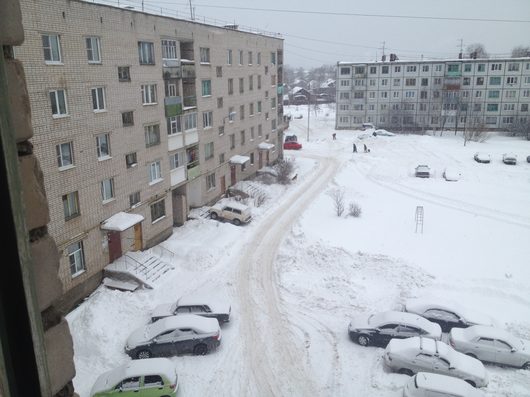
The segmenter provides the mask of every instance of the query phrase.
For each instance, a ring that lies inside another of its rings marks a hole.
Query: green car
[[[113,396],[126,397],[176,397],[178,386],[178,377],[176,373],[175,367],[169,359],[165,358],[151,358],[131,361],[124,365],[102,374],[97,379],[90,393],[90,397],[109,397]]]

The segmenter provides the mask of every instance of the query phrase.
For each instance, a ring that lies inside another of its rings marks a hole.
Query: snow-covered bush
[[[360,206],[356,203],[354,202],[350,202],[349,207],[349,215],[355,217],[360,217],[362,212],[362,210]]]
[[[274,168],[277,173],[277,181],[281,184],[288,184],[292,181],[291,176],[294,170],[293,160],[280,159],[274,166]]]

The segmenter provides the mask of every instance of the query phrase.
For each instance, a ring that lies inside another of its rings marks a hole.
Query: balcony
[[[183,99],[183,104],[184,108],[195,107],[197,106],[197,103],[196,96],[185,96]]]
[[[182,78],[187,79],[194,79],[196,76],[195,69],[195,65],[193,64],[185,64],[183,63],[181,67],[182,69]]]
[[[174,97],[165,97],[164,100],[165,113],[165,117],[173,117],[179,115],[181,115],[183,110],[182,103],[182,99],[179,95]]]
[[[164,80],[175,79],[179,79],[182,77],[182,73],[181,69],[180,60],[174,60],[164,59],[163,62],[163,76]]]
[[[199,161],[197,161],[187,165],[187,179],[190,180],[197,178],[199,175],[200,177],[200,166],[198,162]]]
[[[170,174],[171,186],[173,187],[185,181],[186,179],[186,167],[182,166],[171,170]]]

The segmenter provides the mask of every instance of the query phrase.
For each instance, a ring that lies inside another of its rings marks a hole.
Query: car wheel
[[[237,226],[238,226],[242,223],[241,222],[240,220],[236,218],[236,219],[233,220],[233,224]]]
[[[522,369],[529,370],[530,370],[530,362],[525,362],[527,363],[523,364]]]
[[[359,335],[357,339],[358,344],[360,344],[362,346],[368,346],[370,342],[370,340],[368,336],[364,335]]]
[[[411,376],[414,374],[412,370],[405,368],[401,368],[398,372],[398,373],[406,375]]]
[[[146,359],[151,357],[151,352],[147,350],[142,350],[138,352],[136,356],[139,359]]]
[[[211,212],[210,216],[212,220],[213,218],[215,221],[218,217],[218,216],[216,212]]]
[[[208,351],[208,349],[206,345],[204,344],[199,344],[194,347],[193,351],[195,355],[205,355]]]
[[[474,387],[476,387],[476,385],[474,381],[470,380],[465,380],[467,383]]]
[[[466,355],[475,359],[477,359],[477,356],[475,354],[471,353],[466,353]]]

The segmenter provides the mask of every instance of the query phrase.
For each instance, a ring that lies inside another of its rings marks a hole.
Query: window
[[[519,63],[509,63],[508,66],[508,71],[519,71],[520,65]]]
[[[198,128],[197,127],[197,113],[188,113],[183,116],[184,122],[184,130],[186,131],[194,129]]]
[[[485,72],[485,64],[478,64],[477,69],[478,72]]]
[[[168,135],[171,135],[176,134],[182,132],[182,120],[181,116],[175,116],[168,118]]]
[[[96,112],[101,112],[106,110],[105,101],[105,91],[104,87],[97,87],[91,89],[92,99],[93,111]]]
[[[250,139],[252,142],[255,138],[255,127],[251,127],[250,132]]]
[[[502,70],[502,64],[498,63],[494,63],[492,64],[491,65],[491,71],[498,71]]]
[[[369,86],[376,86],[376,79],[369,79]]]
[[[225,135],[224,134],[224,126],[219,126],[218,128],[218,132],[219,136]]]
[[[355,86],[364,86],[365,84],[365,80],[363,79],[355,79]],[[382,85],[386,85],[387,79],[384,79],[384,82],[386,82]],[[274,77],[276,76],[272,76],[270,77]]]
[[[422,71],[425,72],[429,72],[429,65],[423,65],[422,67]]]
[[[166,40],[161,40],[162,52],[162,58],[165,59],[178,59],[177,50],[177,42],[174,40],[170,40],[164,39]]]
[[[211,111],[207,112],[203,112],[203,128],[211,128],[213,123],[213,112]]]
[[[122,112],[122,123],[124,127],[129,126],[133,126],[134,124],[134,120],[133,111],[128,111],[126,112]]]
[[[114,199],[114,178],[110,178],[103,180],[101,183],[101,191],[103,203]]]
[[[244,93],[244,78],[239,78],[239,94]]]
[[[393,86],[400,86],[401,82],[401,79],[397,78],[396,78],[394,79],[393,80]]]
[[[428,92],[426,91],[421,91],[420,94],[420,99],[428,99]]]
[[[254,114],[254,103],[250,103],[249,106],[249,116],[253,116]]]
[[[129,66],[121,66],[119,67],[118,68],[118,76],[119,82],[130,82],[130,71]]]
[[[408,98],[414,98],[415,96],[415,92],[413,91],[406,91],[405,95],[407,99]]]
[[[260,123],[258,126],[258,137],[262,137],[263,133],[262,135],[262,126]]]
[[[242,147],[245,143],[245,136],[246,138],[245,130],[241,130],[243,131],[240,131],[240,139],[241,145]]]
[[[165,217],[165,200],[162,200],[155,203],[150,206],[151,212],[151,219],[152,223],[161,218]]]
[[[529,104],[521,104],[521,112],[528,112]]]
[[[500,85],[501,83],[501,76],[493,77],[494,76],[490,77],[489,82],[490,85]]]
[[[142,103],[143,105],[156,104],[157,102],[157,89],[156,84],[150,84],[146,85],[141,85]]]
[[[355,70],[355,74],[364,74],[364,72],[365,68],[362,66],[357,66],[353,69]]]
[[[401,71],[401,66],[395,66],[394,68],[394,72],[396,73],[400,73]]]
[[[159,124],[154,124],[152,125],[148,125],[144,127],[144,132],[145,138],[146,148],[160,144],[160,131]]]
[[[165,87],[165,93],[167,97],[173,97],[177,96],[177,84],[175,83],[170,83],[167,81],[166,80]]]
[[[260,113],[262,112],[262,101],[258,101],[257,104],[257,112]]]
[[[135,207],[139,202],[140,204],[140,191],[138,191],[129,195],[129,203],[131,208]]]
[[[244,105],[240,105],[240,120],[244,120],[245,116],[245,107]]]
[[[471,72],[472,70],[472,65],[469,63],[465,64],[464,65],[464,72]]]
[[[340,92],[339,95],[339,99],[350,99],[350,93],[348,92]],[[261,108],[260,106],[258,112],[261,112]],[[260,102],[257,103],[260,104]]]
[[[148,167],[149,171],[149,179],[150,183],[155,183],[161,180],[162,179],[161,170],[161,166],[160,161],[157,161],[150,163]]]
[[[382,66],[381,73],[384,74],[388,74],[389,72],[389,66]]]
[[[217,108],[222,108],[223,106],[223,97],[218,97],[217,100]]]
[[[202,96],[211,96],[211,80],[202,80]]]
[[[217,66],[216,69],[216,76],[220,78],[221,76],[222,78],[222,66]]]
[[[206,160],[208,160],[214,157],[214,144],[215,143],[211,142],[204,145],[205,159]]]
[[[388,92],[384,91],[382,91],[381,94],[381,98],[387,98],[388,96]]]
[[[80,213],[79,208],[78,193],[77,191],[62,196],[63,207],[65,220],[66,221],[73,218],[78,216]]]
[[[276,107],[276,97],[272,97],[274,98],[271,98],[271,109],[275,109]]]
[[[200,50],[200,62],[203,63],[210,63],[210,49],[208,48],[201,47]]]
[[[235,134],[231,134],[229,137],[230,143],[230,149],[234,149],[235,147]]]
[[[433,91],[433,98],[439,98],[440,96],[440,92],[436,90],[437,91]]]
[[[225,161],[225,153],[221,153],[219,156],[219,164],[223,164]]]
[[[437,85],[441,85],[442,79],[440,78],[434,78],[434,84]]]
[[[184,165],[184,158],[182,153],[181,152],[177,152],[175,153],[170,155],[169,157],[170,169],[175,169],[180,167]]]
[[[406,72],[416,72],[417,68],[415,65],[408,65],[406,68]]]
[[[59,168],[73,166],[73,142],[66,142],[68,143],[63,143],[56,146],[56,150],[58,165]]]
[[[239,65],[242,66],[244,62],[243,63],[244,58],[243,51],[241,50],[239,50]]]
[[[354,98],[356,99],[360,99],[364,98],[364,92],[362,91],[358,91],[354,92]]]
[[[370,74],[376,74],[377,72],[377,67],[373,66],[372,65],[369,69]]]
[[[498,104],[487,104],[487,111],[498,111]]]
[[[232,65],[233,63],[233,54],[231,49],[228,49],[227,52],[227,63],[228,65]]]
[[[476,91],[475,93],[475,97],[477,98],[482,97],[482,91]]]
[[[498,90],[489,90],[488,93],[488,98],[499,98],[500,96],[500,91]]]
[[[428,78],[422,78],[421,81],[421,86],[428,86]]]
[[[261,89],[261,75],[258,75],[257,78],[257,88],[260,89]]]
[[[110,139],[109,134],[101,134],[96,136],[97,152],[98,159],[104,159],[110,157]]]
[[[350,75],[351,71],[350,67],[341,67],[340,70],[340,75]]]
[[[155,64],[154,55],[154,44],[150,42],[138,42],[139,62],[142,65],[153,65]]]
[[[125,155],[126,167],[129,168],[135,167],[137,164],[137,155],[136,151]]]
[[[382,79],[381,81],[381,85],[383,86],[387,86],[388,84],[388,79]]]
[[[505,104],[503,105],[503,109],[506,111],[514,111],[515,109],[515,104],[511,103],[513,104]]]
[[[86,46],[88,62],[91,63],[101,63],[100,44],[100,38],[98,37],[88,37],[84,40],[86,40]]]
[[[463,80],[463,85],[465,86],[469,86],[471,83],[471,78],[467,77],[464,77]]]
[[[215,186],[216,182],[215,173],[213,173],[206,176],[206,184],[207,190],[211,190],[215,188],[216,184]]]
[[[60,40],[59,35],[53,34],[42,35],[42,42],[44,54],[44,58],[47,63],[61,63],[62,61],[61,57],[60,44]]]
[[[53,90],[49,92],[52,110],[52,114],[55,118],[67,116],[68,112],[66,100],[66,94],[65,90]]]
[[[423,103],[421,103],[420,106],[419,110],[422,111],[426,111],[427,109],[427,104]]]
[[[408,86],[415,86],[416,84],[416,79],[414,78],[407,78],[405,81],[405,85]]]
[[[341,86],[344,87],[349,87],[350,85],[350,80],[341,80],[340,83]]]
[[[276,52],[271,52],[270,55],[271,64],[276,65]]]
[[[228,80],[228,93],[229,95],[233,95],[233,80],[234,79],[230,78]]]
[[[476,85],[484,85],[484,77],[477,77],[476,81]]]
[[[257,55],[257,64],[260,65],[261,65],[261,52],[258,52]]]
[[[371,91],[370,93],[369,91],[369,98],[374,99],[376,95],[376,92],[375,91]]]
[[[489,116],[491,117],[486,117],[485,120],[486,124],[497,124],[497,117],[493,117]]]
[[[230,122],[234,122],[235,118],[235,114],[236,114],[234,110],[234,107],[229,107],[228,117],[229,121]]]
[[[511,85],[513,84],[517,84],[518,79],[516,78],[518,77],[507,77],[506,82],[506,83]]]
[[[271,130],[272,132],[276,131],[277,120],[276,119],[272,119],[271,122]]]
[[[69,245],[66,250],[69,260],[71,276],[74,277],[81,273],[85,270],[85,265],[83,245],[82,241]]]
[[[252,51],[248,51],[248,64],[251,65],[253,64],[253,53]]]

